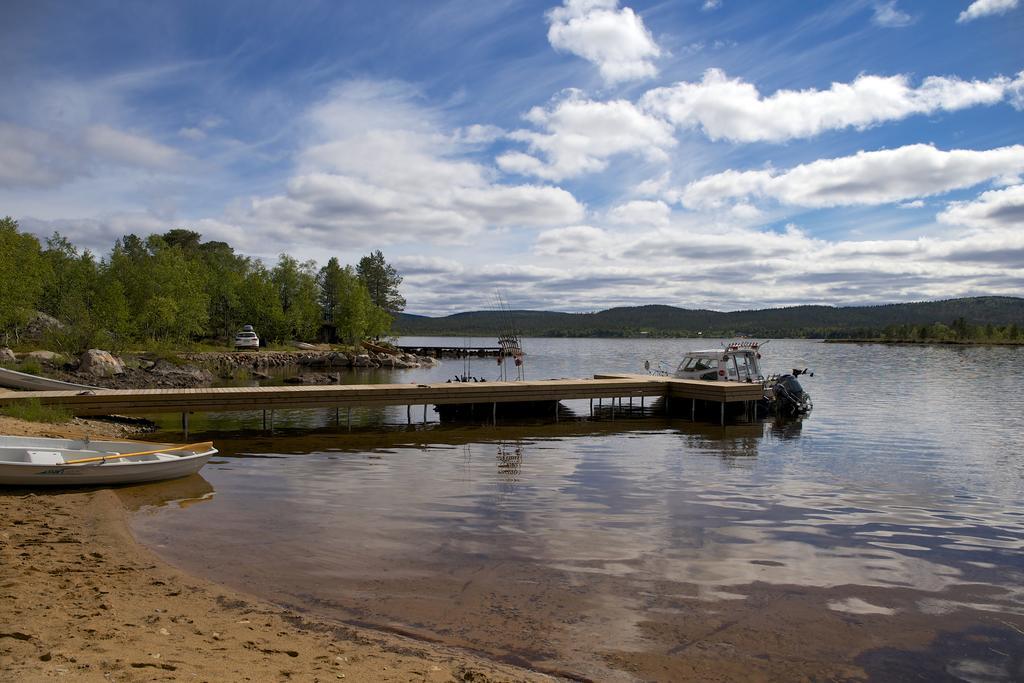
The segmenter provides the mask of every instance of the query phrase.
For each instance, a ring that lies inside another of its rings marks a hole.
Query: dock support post
[[[348,406],[347,411],[347,427],[348,431],[351,431],[351,426],[352,408]]]
[[[428,405],[424,403],[423,410],[423,424],[425,425],[427,422],[427,413]]]
[[[593,418],[593,400],[591,397],[589,400],[589,410],[590,418]]]
[[[641,394],[640,398],[641,402],[641,412],[643,412],[645,408],[645,395]]]
[[[615,399],[616,398],[612,397],[611,404],[611,419],[614,420],[615,416]]]
[[[496,426],[497,422],[497,414],[496,410],[497,404],[495,401],[493,404],[492,402],[492,413],[493,425]]]
[[[340,407],[336,406],[335,419],[335,424],[336,428],[340,426]]]
[[[664,403],[665,416],[669,416],[670,412],[670,405],[669,407],[670,398],[668,393],[666,393]]]
[[[274,429],[274,410],[270,410],[270,432],[273,433]]]
[[[559,403],[556,399],[556,401],[554,401],[554,418],[556,423],[560,422],[559,421]]]
[[[723,427],[725,424],[725,405],[726,405],[724,401],[723,400],[720,404],[721,424]]]
[[[182,427],[184,435],[185,440],[189,439],[188,438],[189,432],[189,418],[187,412],[182,412]]]
[[[411,405],[407,405],[407,422],[410,426],[412,424],[411,417]]]
[[[267,412],[265,409],[262,411],[263,423],[263,429],[266,430],[267,428]]]

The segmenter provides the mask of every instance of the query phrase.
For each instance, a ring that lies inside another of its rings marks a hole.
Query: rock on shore
[[[233,377],[239,371],[245,371],[255,377],[265,379],[267,369],[294,367],[300,370],[296,383],[325,384],[339,381],[335,369],[348,368],[389,368],[402,369],[434,366],[439,362],[434,358],[403,353],[390,354],[367,351],[356,353],[327,350],[183,353],[169,360],[165,358],[150,360],[143,357],[122,359],[105,350],[89,349],[79,359],[68,362],[62,355],[49,351],[33,351],[23,355],[23,359],[31,359],[45,366],[53,376],[62,380],[116,389],[147,388],[189,388],[209,385],[217,377]],[[13,363],[18,358],[8,349],[0,349],[0,362]]]
[[[114,356],[108,351],[97,349],[88,349],[80,358],[78,372],[84,374],[91,375],[97,377],[106,377],[124,374],[125,370],[124,363],[118,358]]]
[[[219,375],[229,375],[234,369],[246,369],[253,370],[294,366],[310,367],[319,369],[332,368],[407,368],[430,367],[437,364],[437,360],[430,357],[404,353],[388,354],[369,351],[358,353],[335,351],[314,351],[306,350],[291,352],[270,351],[250,352],[210,352],[182,354],[180,358],[214,370]]]

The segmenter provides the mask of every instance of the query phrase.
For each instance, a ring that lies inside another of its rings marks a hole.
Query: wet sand
[[[552,681],[550,677],[481,658],[463,650],[361,628],[293,611],[189,575],[168,565],[134,540],[127,527],[125,502],[133,500],[129,489],[78,490],[52,493],[0,487],[0,567],[4,567],[0,585],[0,681],[34,681],[58,678],[88,681],[285,681]],[[67,425],[39,425],[6,418],[0,421],[0,433],[72,437],[121,436],[109,426],[80,421]]]

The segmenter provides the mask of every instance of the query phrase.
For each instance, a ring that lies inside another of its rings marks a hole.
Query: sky
[[[43,239],[56,231],[102,257],[120,236],[189,228],[272,265],[282,252],[323,265],[332,255],[350,264],[377,248],[400,271],[408,312],[431,315],[489,308],[499,290],[512,307],[580,312],[641,303],[729,310],[808,304],[854,305],[1024,293],[1024,18],[1022,0],[621,0],[423,0],[246,2],[174,0],[148,2],[4,0],[0,8],[0,211]]]

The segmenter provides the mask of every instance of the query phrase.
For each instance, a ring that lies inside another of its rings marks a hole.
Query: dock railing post
[[[187,440],[189,435],[189,418],[187,412],[182,412],[182,427],[184,435],[185,440]]]

